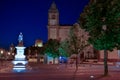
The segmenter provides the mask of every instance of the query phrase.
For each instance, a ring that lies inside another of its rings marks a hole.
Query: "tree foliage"
[[[58,51],[59,45],[59,41],[55,39],[49,39],[45,46],[45,53],[50,56],[54,58],[59,56],[59,49]]]
[[[66,57],[70,56],[69,52],[70,54],[69,45],[69,44],[67,40],[63,40],[65,41],[60,42],[59,51],[60,56],[62,56]]]
[[[74,27],[71,27],[69,35],[69,41],[68,39],[69,43],[69,47],[70,45],[69,49],[71,50],[72,54],[79,54],[79,52],[82,52],[87,45],[88,47],[87,38],[88,40],[87,32],[86,32],[82,29],[80,27],[77,23],[72,26]]]
[[[85,31],[88,31],[90,36],[89,41],[96,49],[101,50],[105,49],[108,50],[112,50],[114,48],[119,46],[119,42],[118,37],[120,33],[120,23],[119,25],[120,21],[120,3],[119,5],[120,0],[93,0],[93,2],[89,3],[88,6],[86,6],[83,12],[80,16],[79,22],[81,27],[85,29],[87,30]],[[106,30],[103,29],[103,26],[106,26]]]

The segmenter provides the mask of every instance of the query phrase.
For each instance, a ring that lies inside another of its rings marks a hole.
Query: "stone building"
[[[80,26],[76,23],[72,25],[60,25],[59,20],[59,12],[57,8],[55,3],[53,2],[48,12],[48,26],[47,24],[48,28],[48,40],[51,39],[56,39],[62,41],[68,38],[69,33],[70,29],[73,25],[75,25]],[[84,50],[84,54],[83,55],[84,59],[87,58],[93,58],[94,57],[93,52],[94,51],[92,47],[90,46],[85,49],[87,50]],[[79,33],[82,33],[77,35],[81,35],[84,34],[84,35],[87,39],[88,34],[84,31],[85,30],[79,29]]]
[[[67,38],[68,36],[68,35],[71,25],[60,25],[59,22],[59,12],[57,8],[55,3],[53,2],[48,12],[48,26],[47,24],[48,28],[48,39],[57,39],[62,41],[63,40]]]

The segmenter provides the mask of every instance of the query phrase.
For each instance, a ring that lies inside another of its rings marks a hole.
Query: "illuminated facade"
[[[47,24],[48,28],[48,39],[56,39],[61,41],[66,39],[67,37],[68,39],[68,36],[71,25],[60,25],[59,22],[59,12],[57,8],[55,3],[53,2],[49,10],[48,15],[48,26]]]
[[[35,41],[35,47],[42,47],[43,45],[43,41],[38,39]]]

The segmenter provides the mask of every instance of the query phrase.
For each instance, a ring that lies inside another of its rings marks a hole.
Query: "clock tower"
[[[59,34],[58,30],[59,26],[59,13],[57,8],[55,2],[53,2],[48,12],[48,39],[58,39],[58,34]]]

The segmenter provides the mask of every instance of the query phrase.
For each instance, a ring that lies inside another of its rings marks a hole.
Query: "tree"
[[[71,27],[69,35],[69,40],[68,38],[69,44],[69,49],[71,53],[72,54],[76,54],[77,55],[76,58],[76,69],[78,69],[78,54],[81,53],[82,53],[82,52],[85,48],[85,47],[89,46],[88,45],[87,41],[88,37],[86,32],[80,28],[79,23],[78,25],[77,23],[72,26],[74,27]]]
[[[67,40],[63,40],[65,41],[60,42],[59,50],[59,54],[62,56],[67,57],[71,54],[68,53],[70,53],[69,46],[69,44]]]
[[[108,71],[107,58],[108,60],[107,55],[107,51],[110,50],[110,51],[114,49],[115,48],[119,48],[120,42],[119,43],[120,29],[120,23],[119,25],[120,19],[120,0],[92,0],[85,8],[81,15],[80,14],[79,22],[80,26],[88,32],[89,32],[90,37],[89,38],[89,43],[91,43],[94,47],[95,49],[100,50],[104,50],[104,75],[108,75]]]
[[[54,61],[53,59],[53,63],[55,63],[55,58],[59,56],[59,49],[58,51],[59,45],[59,41],[55,39],[49,39],[45,46],[45,53],[50,56],[53,57]]]

